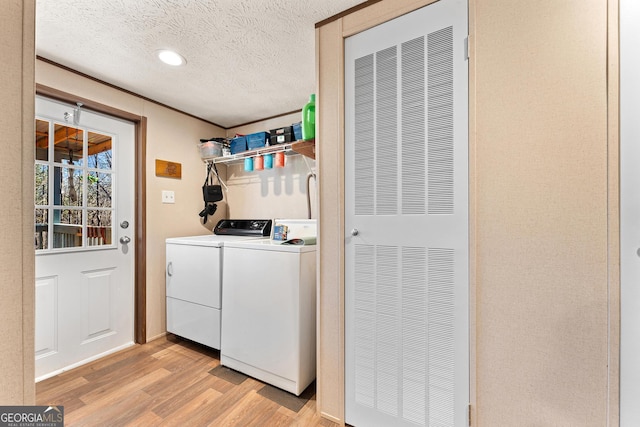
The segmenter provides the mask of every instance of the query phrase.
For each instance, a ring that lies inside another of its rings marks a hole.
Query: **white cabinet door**
[[[222,248],[209,246],[166,243],[166,297],[167,331],[174,334],[217,349],[220,349],[221,315],[221,272]]]
[[[465,39],[467,35],[467,2],[458,0],[443,0],[348,38],[345,44],[345,226],[348,234],[345,239],[345,383],[345,421],[354,426],[466,426],[469,394],[468,297],[468,73],[465,55]]]
[[[167,275],[166,273],[166,296],[192,302],[219,309],[221,305],[221,248],[217,247],[177,244],[166,244]]]
[[[177,335],[216,349],[220,349],[221,314],[221,310],[187,301],[169,297],[166,297],[167,331]]]

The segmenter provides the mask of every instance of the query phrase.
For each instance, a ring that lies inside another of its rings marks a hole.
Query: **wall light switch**
[[[175,202],[175,195],[174,191],[164,190],[162,192],[162,203],[169,204],[174,204]]]

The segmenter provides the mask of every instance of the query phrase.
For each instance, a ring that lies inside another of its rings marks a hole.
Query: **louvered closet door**
[[[468,295],[468,76],[465,46],[467,31],[467,5],[465,1],[442,0],[424,8],[348,38],[345,45],[345,151],[346,231],[345,249],[346,313],[346,423],[357,426],[466,426],[469,394]]]

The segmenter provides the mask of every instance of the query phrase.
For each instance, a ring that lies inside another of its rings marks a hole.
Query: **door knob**
[[[355,236],[354,237],[358,235],[359,233],[358,229],[355,228],[351,230],[351,236]]]
[[[121,244],[126,244],[130,243],[131,239],[127,236],[122,236],[119,240]]]

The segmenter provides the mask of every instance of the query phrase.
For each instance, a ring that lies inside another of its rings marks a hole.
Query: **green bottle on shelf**
[[[309,140],[315,138],[315,94],[311,94],[308,103],[303,107],[302,112],[302,125],[301,123],[302,139],[305,140]]]

